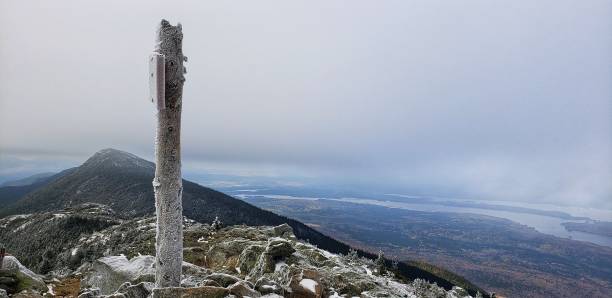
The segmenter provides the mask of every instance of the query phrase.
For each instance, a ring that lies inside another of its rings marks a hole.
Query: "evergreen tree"
[[[386,273],[386,266],[384,256],[384,252],[383,254],[382,250],[379,250],[377,258],[375,262],[376,268],[378,269],[378,273],[381,274],[381,275]]]

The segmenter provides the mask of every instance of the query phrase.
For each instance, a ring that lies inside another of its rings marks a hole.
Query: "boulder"
[[[118,289],[116,294],[121,294],[127,298],[147,298],[151,293],[154,287],[154,283],[148,282],[143,282],[133,285],[128,282],[126,282]]]
[[[264,251],[266,247],[259,245],[250,245],[243,250],[239,257],[238,266],[240,273],[246,275],[250,273],[254,269],[259,258]]]
[[[231,294],[235,295],[239,297],[246,297],[257,298],[261,296],[258,292],[252,289],[246,282],[242,281],[239,281],[232,285],[228,288]]]
[[[284,239],[280,238],[272,238],[269,242],[266,248],[265,254],[269,255],[270,257],[277,258],[285,258],[289,256],[295,252],[295,250],[292,246],[290,242]]]
[[[320,283],[321,281],[321,276],[320,272],[314,269],[303,269],[301,274],[303,279],[304,278],[311,279],[316,281]]]
[[[358,296],[365,291],[369,291],[376,288],[377,284],[371,278],[369,275],[353,271],[349,271],[345,270],[332,275],[329,282],[332,284],[335,290],[342,294],[346,294],[349,296]]]
[[[180,285],[182,286],[180,287],[195,287],[203,285],[202,283],[206,281],[207,280],[197,277],[189,276],[185,276],[181,281]]]
[[[244,239],[237,239],[235,240],[230,240],[217,243],[211,246],[207,254],[207,267],[212,268],[223,268],[224,266],[227,268],[235,268],[238,257],[245,248],[249,245],[249,241]]]
[[[322,287],[320,283],[312,279],[306,278],[294,278],[290,283],[291,293],[290,297],[295,298],[318,298],[322,297]]]
[[[8,294],[7,293],[4,289],[0,289],[0,298],[8,298]]]
[[[104,257],[96,260],[85,274],[81,282],[81,287],[99,288],[100,294],[107,295],[115,292],[120,286],[126,282],[136,284],[143,281],[154,282],[155,276],[154,261],[154,257],[150,256],[138,256],[128,260],[124,255],[119,256],[114,256]]]
[[[153,289],[153,298],[221,298],[225,297],[229,294],[229,290],[225,288],[219,287],[203,286],[205,287],[187,288],[177,287],[161,288],[157,288]]]
[[[260,277],[255,284],[255,289],[261,293],[262,294],[276,294],[283,295],[285,292],[284,288],[276,282],[266,277]]]
[[[272,228],[273,236],[287,238],[295,238],[294,232],[292,227],[285,223],[278,226],[276,226]]]
[[[191,264],[192,263],[183,262],[182,270],[182,274],[181,287],[194,287],[201,286],[202,282],[206,280],[206,277],[210,274],[210,270]]]
[[[155,278],[155,257],[147,255],[140,255],[129,260],[123,255],[118,256],[110,256],[101,258],[93,262],[88,268],[83,270],[84,274],[81,284],[81,288],[98,288],[101,295],[109,295],[117,291],[124,283],[128,282],[132,285],[137,285],[142,282],[154,282]],[[206,278],[210,271],[204,268],[185,262],[183,262],[182,270],[183,272],[183,280],[186,286],[194,286]],[[234,281],[227,283],[231,285]],[[143,284],[142,287],[148,284]]]
[[[9,270],[0,270],[0,289],[1,289],[6,292],[11,293],[16,293],[17,289],[18,281],[16,272]]]
[[[247,279],[250,280],[255,280],[265,274],[274,272],[276,267],[277,263],[280,263],[288,257],[292,255],[295,251],[290,241],[282,238],[275,237],[269,240],[267,245],[264,251],[260,256],[254,269],[248,274]]]
[[[17,293],[26,290],[31,290],[34,292],[45,292],[48,290],[46,285],[40,276],[36,274],[24,266],[13,256],[6,256],[3,260],[2,269],[0,275],[2,278],[2,284],[0,284],[0,288],[4,289],[9,293]],[[15,285],[9,288],[4,287],[10,285],[11,283]],[[18,282],[14,284],[14,281]]]

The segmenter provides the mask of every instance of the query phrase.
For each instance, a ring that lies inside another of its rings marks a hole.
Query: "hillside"
[[[40,173],[36,174],[26,177],[14,180],[11,180],[0,183],[0,187],[11,186],[23,186],[30,185],[50,177],[56,174],[57,173],[51,172],[43,172],[45,173]]]
[[[25,195],[47,184],[56,178],[61,176],[65,174],[65,173],[52,174],[45,173],[36,175],[22,179],[17,180],[13,181],[9,181],[4,183],[0,186],[0,206],[5,206],[11,204]]]
[[[306,298],[329,297],[444,297],[449,298],[470,297],[468,292],[458,287],[447,290],[420,279],[407,281],[397,277],[395,269],[373,260],[359,257],[353,253],[347,255],[333,254],[296,238],[291,227],[285,224],[272,227],[262,226],[254,227],[239,225],[226,227],[201,223],[185,218],[183,223],[185,231],[182,288],[165,290],[179,291],[170,296],[197,297],[225,297],[229,294],[239,297],[302,297]],[[114,212],[107,206],[89,203],[64,210],[46,213],[10,216],[0,220],[0,241],[6,240],[6,235],[27,242],[35,235],[45,241],[19,244],[28,251],[8,249],[16,254],[8,259],[14,264],[22,260],[28,265],[28,255],[39,255],[42,259],[41,266],[29,267],[37,271],[47,271],[43,279],[19,264],[22,272],[28,272],[28,276],[14,275],[16,279],[28,278],[35,288],[7,283],[6,278],[0,280],[0,288],[12,294],[26,290],[49,295],[76,297],[79,293],[93,298],[108,295],[115,297],[146,297],[153,291],[155,216],[120,221],[113,218]]]
[[[58,174],[45,185],[34,190],[13,203],[0,209],[0,218],[12,215],[61,210],[78,206],[85,203],[94,203],[106,206],[113,210],[112,218],[122,220],[154,214],[154,198],[151,184],[154,176],[154,164],[129,153],[113,149],[105,149],[96,153],[80,166]],[[185,180],[183,181],[183,215],[199,222],[212,222],[217,215],[228,225],[275,226],[285,223],[291,226],[297,238],[307,241],[333,253],[348,254],[350,247],[311,228],[298,221],[274,214],[222,193]],[[468,282],[457,283],[407,263],[399,263],[398,270],[404,278],[410,279],[421,278],[438,284],[446,289],[450,289],[457,284],[467,289],[474,295],[480,289]],[[40,257],[27,264],[31,266],[38,266],[44,260]],[[361,257],[376,258],[373,254],[360,251]],[[28,257],[41,255],[32,253]],[[41,238],[31,240],[40,242]]]
[[[476,214],[462,213],[426,212],[341,201],[325,200],[274,199],[263,196],[249,196],[247,201],[261,208],[296,219],[310,225],[315,225],[318,230],[352,246],[368,250],[382,249],[387,256],[402,260],[419,260],[446,268],[495,293],[510,297],[595,297],[608,298],[612,288],[612,248],[584,242],[561,238],[541,233],[530,227],[505,219]],[[440,271],[440,275],[452,279]]]

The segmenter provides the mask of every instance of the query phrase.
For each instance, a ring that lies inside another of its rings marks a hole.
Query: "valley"
[[[245,201],[270,211],[297,219],[328,235],[333,235],[342,241],[369,251],[383,250],[387,256],[400,260],[419,260],[449,269],[466,277],[482,287],[505,296],[516,297],[606,297],[612,288],[612,248],[584,242],[561,238],[539,232],[533,228],[505,219],[485,215],[451,212],[426,212],[344,201],[310,198],[302,199],[296,198],[282,199],[278,196],[271,198],[266,195],[249,194],[243,197]]]

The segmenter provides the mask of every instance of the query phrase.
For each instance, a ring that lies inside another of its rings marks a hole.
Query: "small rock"
[[[255,289],[261,293],[264,294],[277,294],[282,295],[284,294],[284,290],[282,286],[281,286],[277,283],[265,277],[260,277],[262,278],[258,279],[255,285]]]
[[[267,294],[263,296],[260,297],[263,298],[283,298],[283,296],[276,294]]]
[[[191,276],[187,276],[182,279],[180,284],[182,288],[183,287],[187,287],[186,288],[190,287],[194,287],[201,286],[203,281],[202,278]]]
[[[221,287],[221,285],[217,282],[213,280],[209,280],[207,279],[202,281],[195,287],[212,286],[217,287]]]
[[[117,290],[117,294],[123,294],[127,298],[144,298],[148,297],[154,288],[154,284],[150,282],[142,282],[135,285],[131,285],[130,283],[126,283],[121,286],[119,290]]]
[[[226,287],[242,280],[232,275],[221,273],[215,273],[208,275],[206,278],[209,280],[216,282],[222,287]]]
[[[100,296],[100,290],[97,288],[91,288],[93,289],[87,288],[89,289],[85,289],[79,294],[78,298],[95,298]]]
[[[14,298],[41,298],[43,297],[39,292],[31,290],[25,290],[11,296]]]

